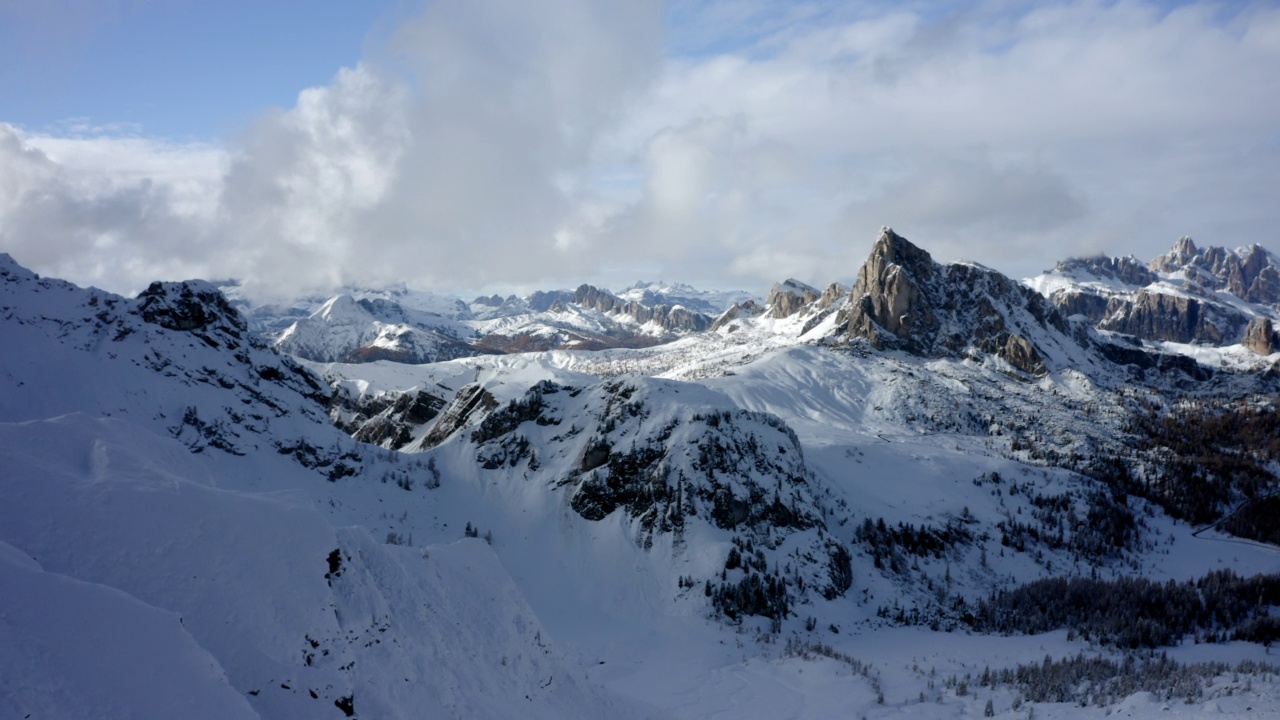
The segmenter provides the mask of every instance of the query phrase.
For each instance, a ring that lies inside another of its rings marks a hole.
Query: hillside
[[[1206,366],[1167,348],[1126,341],[1062,312],[1032,290],[975,264],[945,265],[886,230],[851,287],[779,283],[763,302],[739,298],[703,328],[651,347],[467,355],[425,364],[320,362],[284,356],[207,282],[157,283],[134,300],[37,277],[0,255],[0,379],[0,482],[7,500],[0,512],[3,695],[32,718],[118,709],[119,716],[298,717],[952,717],[1099,716],[1119,710],[1140,717],[1254,714],[1280,691],[1269,656],[1280,557],[1269,503],[1276,486],[1276,377],[1252,366]],[[582,291],[581,299],[618,321],[661,287],[622,297]],[[354,297],[329,305],[330,316],[374,314]],[[162,680],[147,683],[129,667],[154,667]],[[579,312],[559,297],[538,312]]]

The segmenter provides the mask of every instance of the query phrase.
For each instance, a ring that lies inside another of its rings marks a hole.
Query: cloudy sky
[[[1067,256],[1100,253],[1151,258],[1185,233],[1203,244],[1280,246],[1280,2],[1066,1],[774,2],[770,0],[513,0],[198,2],[186,0],[0,0],[0,249],[38,272],[128,293],[157,278],[241,278],[258,293],[277,294],[398,281],[443,292],[520,291],[593,282],[617,289],[642,278],[760,291],[789,275],[816,285],[853,278],[881,226],[890,225],[943,260],[971,259],[1023,278]]]

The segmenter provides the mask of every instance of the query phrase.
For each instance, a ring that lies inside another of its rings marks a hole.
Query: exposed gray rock
[[[708,329],[714,331],[729,325],[735,320],[756,317],[764,313],[765,308],[752,299],[741,303],[736,303],[715,320]]]
[[[474,384],[463,387],[440,415],[433,426],[419,442],[413,444],[408,450],[427,450],[435,447],[457,432],[477,422],[500,404],[492,394],[479,385]]]
[[[1132,258],[1101,257],[1069,260],[1058,264],[1054,272],[1072,280],[1119,280],[1131,289],[1112,284],[1100,289],[1083,284],[1054,291],[1050,299],[1065,316],[1083,315],[1096,328],[1158,342],[1197,343],[1221,346],[1243,341],[1251,314],[1220,296],[1226,292],[1245,301],[1274,308],[1280,307],[1280,260],[1257,245],[1237,251],[1219,247],[1198,248],[1189,237],[1181,237],[1166,254],[1154,258],[1145,269]],[[1165,283],[1177,286],[1177,292],[1170,291]],[[1255,335],[1254,343],[1262,343],[1264,338]]]
[[[781,283],[775,283],[764,303],[770,316],[776,318],[786,318],[801,312],[818,300],[820,294],[816,289],[795,279],[789,279]]]
[[[1107,298],[1095,293],[1076,289],[1065,289],[1054,292],[1050,299],[1065,317],[1080,316],[1085,317],[1091,325],[1095,325],[1107,317],[1110,302]]]
[[[816,308],[818,311],[825,310],[834,306],[850,292],[849,288],[838,282],[833,282],[826,287],[817,301]]]
[[[1197,342],[1218,345],[1229,342],[1228,338],[1236,337],[1243,322],[1243,315],[1237,311],[1209,305],[1194,298],[1145,290],[1139,290],[1132,301],[1115,297],[1109,302],[1104,319],[1097,324],[1100,329],[1128,334],[1148,340],[1187,343]]]
[[[968,263],[945,266],[935,263],[929,254],[885,227],[859,273],[847,303],[838,313],[836,334],[850,339],[861,338],[878,348],[899,349],[918,355],[936,357],[959,356],[976,350],[997,355],[1024,372],[1039,374],[1046,371],[1042,353],[1029,338],[1050,331],[1070,340],[1070,330],[1059,312],[1039,294],[990,269]]]
[[[184,282],[154,282],[137,297],[138,312],[144,321],[167,329],[193,332],[207,329],[219,332],[239,340],[248,328],[247,322],[216,287],[204,281],[188,281]]]
[[[1158,280],[1158,275],[1131,255],[1124,257],[1114,258],[1103,256],[1084,258],[1073,258],[1057,263],[1054,270],[1064,274],[1077,275],[1082,271],[1103,279],[1115,279],[1132,286],[1142,287]]]
[[[1280,268],[1275,257],[1256,244],[1236,252],[1222,247],[1197,248],[1190,237],[1182,237],[1175,244],[1171,251],[1152,260],[1150,269],[1166,273],[1182,272],[1191,281],[1206,290],[1223,290],[1251,303],[1274,305],[1280,302]]]
[[[1280,350],[1280,335],[1276,332],[1270,319],[1265,317],[1255,317],[1249,323],[1245,330],[1242,344],[1248,349],[1260,355],[1270,355]]]
[[[707,315],[689,310],[681,306],[656,305],[648,306],[640,302],[624,300],[608,292],[583,283],[574,293],[570,301],[577,305],[611,315],[627,316],[642,324],[653,322],[667,331],[676,333],[699,332],[708,328],[712,323],[712,319]]]

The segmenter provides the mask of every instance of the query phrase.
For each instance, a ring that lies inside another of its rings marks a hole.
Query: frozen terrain
[[[839,317],[815,306],[784,317],[760,312],[656,347],[468,356],[428,364],[297,362],[272,348],[205,282],[158,284],[136,301],[37,277],[0,255],[0,579],[0,695],[17,717],[404,718],[429,717],[880,718],[1278,717],[1280,686],[1271,649],[1261,643],[1188,637],[1162,651],[1200,674],[1112,697],[1078,684],[1064,701],[1028,698],[1033,689],[998,673],[1072,659],[1154,662],[1151,651],[1127,652],[1062,628],[1033,635],[978,633],[961,616],[993,593],[1047,577],[1191,580],[1225,568],[1241,575],[1280,572],[1280,549],[1183,522],[1136,495],[1118,501],[1137,523],[1118,545],[1096,544],[1086,519],[1108,495],[1105,483],[1053,458],[1101,458],[1122,449],[1135,400],[1275,392],[1261,374],[1223,375],[1193,387],[1180,371],[1123,372],[1066,333],[1021,322],[1048,366],[1037,376],[979,348],[927,357],[833,340]],[[332,424],[400,423],[409,438],[401,451],[355,441]],[[873,521],[950,541],[925,552],[877,545]],[[402,413],[389,400],[411,392],[439,400]],[[679,285],[632,290],[677,295]],[[1054,526],[1062,537],[1018,534]]]

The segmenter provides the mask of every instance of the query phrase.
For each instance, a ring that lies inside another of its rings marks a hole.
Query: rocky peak
[[[576,289],[572,297],[572,302],[580,306],[606,313],[612,313],[625,304],[621,299],[606,290],[602,290],[587,284],[583,284]]]
[[[844,327],[850,337],[863,337],[877,346],[900,344],[912,351],[923,352],[938,328],[938,321],[921,286],[930,283],[934,273],[934,264],[928,252],[915,246],[886,226],[881,232],[867,260],[859,271],[849,302],[837,322]]]
[[[769,310],[770,317],[783,318],[791,316],[800,312],[819,298],[821,294],[816,289],[796,279],[788,279],[782,283],[775,283],[764,303]]]
[[[1077,278],[1082,274],[1086,273],[1100,279],[1114,279],[1131,286],[1144,286],[1158,280],[1157,274],[1132,256],[1114,258],[1103,256],[1084,258],[1073,258],[1057,263],[1053,271],[1059,274]]]
[[[1265,317],[1255,317],[1249,323],[1245,330],[1242,344],[1248,349],[1260,355],[1270,355],[1280,350],[1280,333],[1277,333],[1271,320]]]
[[[934,262],[929,254],[885,227],[860,271],[848,301],[837,314],[835,333],[848,339],[864,339],[876,348],[899,349],[921,356],[940,357],[970,355],[974,352],[994,354],[1025,373],[1040,374],[1046,371],[1042,350],[1033,338],[1055,335],[1070,343],[1067,325],[1057,310],[1036,292],[988,268],[970,264],[941,265]]]
[[[719,316],[708,329],[714,331],[726,326],[730,326],[734,321],[739,319],[759,317],[766,309],[754,300],[749,300],[742,302],[736,303]],[[729,330],[736,329],[736,325]]]
[[[546,312],[550,310],[555,303],[560,302],[571,301],[575,294],[565,291],[536,291],[526,299],[529,309],[535,312]]]
[[[817,309],[821,311],[833,307],[842,298],[849,293],[849,288],[838,282],[833,282],[826,287],[817,301]]]
[[[1153,259],[1149,265],[1150,269],[1154,271],[1169,273],[1175,272],[1184,268],[1191,263],[1200,251],[1189,236],[1181,236],[1174,244],[1170,252]]]
[[[248,328],[247,322],[214,285],[204,281],[194,280],[181,282],[154,282],[137,297],[137,310],[144,321],[171,330],[217,332],[239,339]]]
[[[1176,242],[1171,251],[1152,260],[1150,266],[1151,270],[1171,274],[1180,272],[1200,289],[1211,291],[1224,290],[1248,302],[1273,305],[1280,303],[1280,260],[1257,244],[1234,251],[1217,245],[1198,249],[1190,238],[1183,237]]]
[[[641,324],[653,322],[669,332],[698,332],[706,329],[712,323],[711,318],[701,313],[691,311],[679,305],[668,305],[662,304],[651,306],[635,300],[625,300],[607,291],[583,283],[574,293],[571,301],[580,306],[615,316],[626,316]]]

